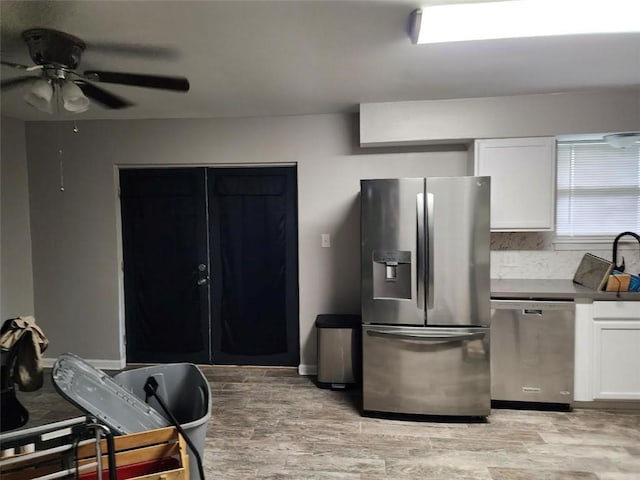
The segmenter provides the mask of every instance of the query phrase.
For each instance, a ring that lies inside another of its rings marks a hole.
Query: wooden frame
[[[189,464],[186,444],[183,438],[173,426],[139,433],[114,437],[116,467],[119,479],[126,478],[132,480],[189,480]],[[71,439],[68,444],[45,450],[0,459],[0,475],[3,480],[36,480],[43,477],[50,479],[67,477],[77,472],[79,480],[91,480],[97,478],[96,440],[84,440],[75,445]],[[103,478],[108,479],[108,468],[107,441],[103,439],[100,447]]]

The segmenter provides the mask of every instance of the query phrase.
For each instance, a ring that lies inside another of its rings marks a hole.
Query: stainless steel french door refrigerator
[[[490,238],[490,177],[445,177],[361,180],[361,290],[363,357],[363,412],[379,412],[432,415],[487,416],[490,412],[490,364],[489,360],[490,276],[489,242]]]

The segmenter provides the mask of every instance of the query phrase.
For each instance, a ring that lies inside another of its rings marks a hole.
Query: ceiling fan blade
[[[75,82],[85,95],[91,99],[110,109],[122,109],[133,105],[133,103],[92,84],[85,81],[75,81]]]
[[[180,91],[187,92],[190,87],[188,79],[182,77],[164,76],[126,73],[99,71],[85,71],[84,76],[90,80],[102,82],[122,84],[142,87]]]
[[[31,68],[28,66],[11,62],[4,61],[0,61],[0,64],[10,67],[19,69],[24,70],[28,70]]]
[[[3,80],[0,84],[0,88],[4,89],[9,88],[15,87],[24,83],[37,79],[39,77],[29,76],[20,76],[22,77],[10,78],[12,79]]]
[[[92,54],[107,54],[143,58],[164,59],[177,59],[179,55],[178,51],[174,48],[169,46],[147,45],[141,44],[132,44],[116,42],[100,42],[90,41],[88,47]]]

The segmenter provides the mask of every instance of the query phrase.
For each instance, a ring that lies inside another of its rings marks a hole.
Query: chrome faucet
[[[621,237],[629,235],[635,238],[640,244],[640,235],[633,232],[628,231],[619,234],[615,239],[613,243],[613,250],[612,261],[614,265],[614,269],[624,273],[625,268],[625,264],[624,257],[622,257],[622,262],[620,266],[617,265],[617,253],[618,243]]]

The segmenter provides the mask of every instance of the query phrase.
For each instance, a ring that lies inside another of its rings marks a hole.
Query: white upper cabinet
[[[491,231],[550,231],[554,230],[555,206],[556,145],[555,137],[534,137],[532,138],[519,138],[476,140],[474,153],[475,175],[491,177]]]

